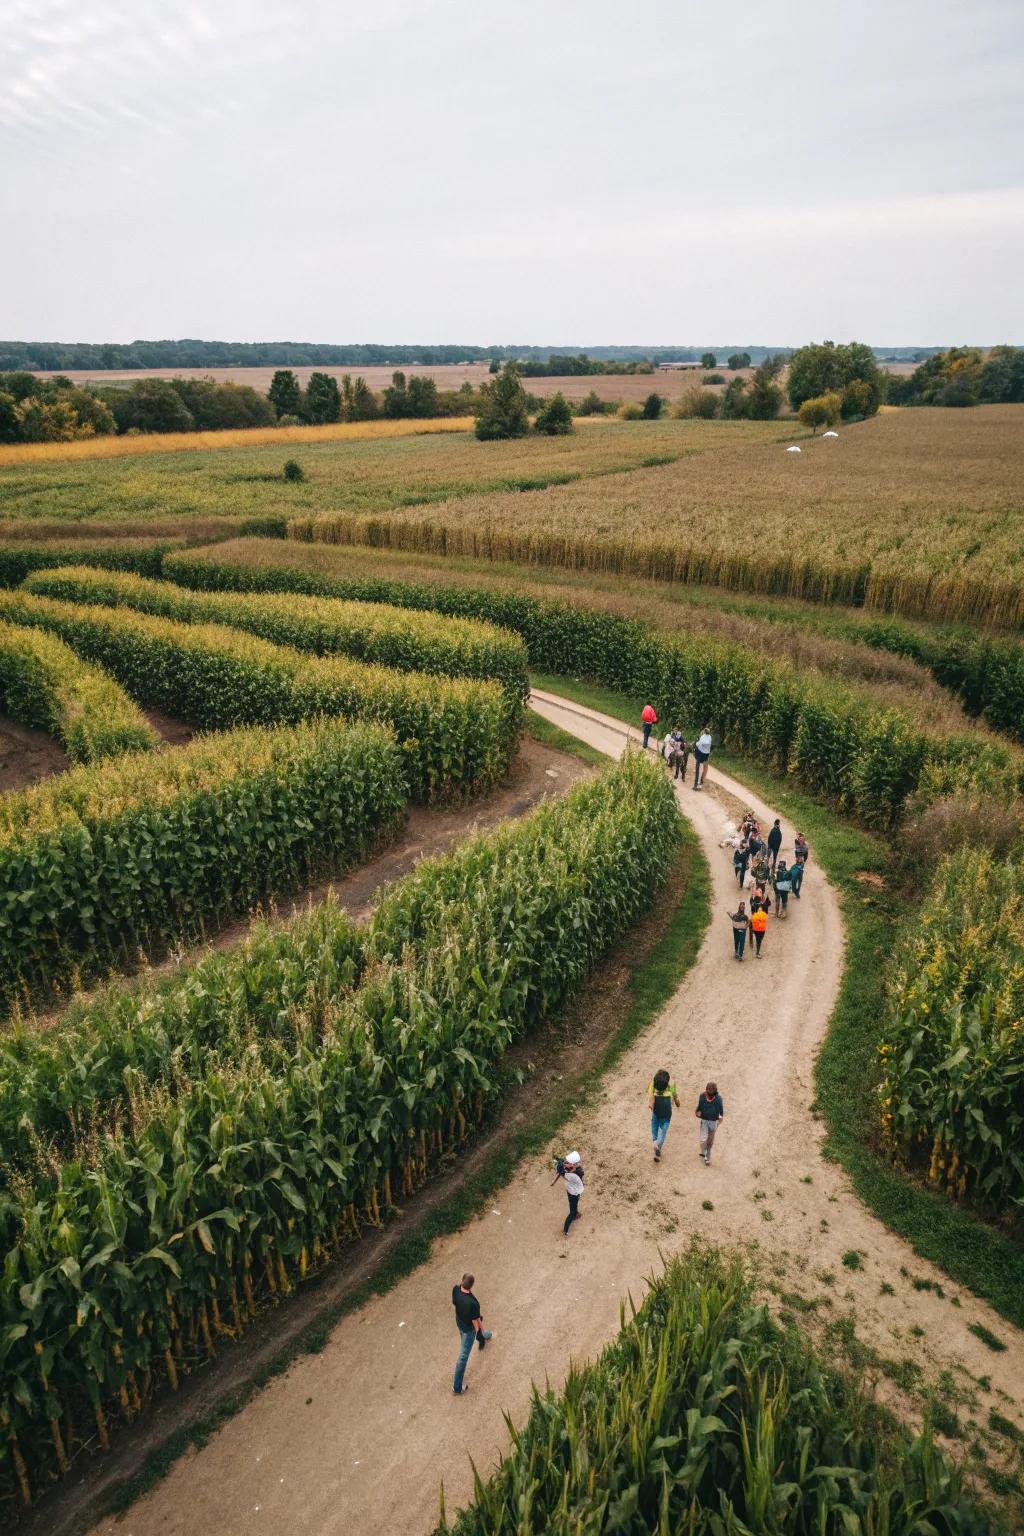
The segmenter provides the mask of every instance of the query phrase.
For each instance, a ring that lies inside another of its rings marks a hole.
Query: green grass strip
[[[978,1217],[917,1183],[880,1156],[873,1144],[877,1123],[877,1049],[884,1012],[885,960],[893,952],[900,926],[914,916],[895,903],[885,887],[861,878],[864,874],[887,877],[889,853],[885,843],[848,823],[777,776],[716,748],[712,763],[741,779],[803,830],[811,845],[813,861],[820,863],[839,895],[848,939],[841,990],[816,1067],[817,1106],[828,1130],[823,1155],[843,1166],[860,1201],[889,1228],[956,1283],[965,1287],[1018,1327],[1024,1327],[1024,1251],[1019,1244]],[[532,685],[636,725],[644,701],[568,678],[532,674]],[[813,895],[813,862],[808,877],[808,892]]]

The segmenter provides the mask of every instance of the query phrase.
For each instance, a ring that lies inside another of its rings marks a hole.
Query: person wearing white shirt
[[[580,1154],[574,1151],[567,1154],[561,1164],[559,1171],[565,1182],[569,1207],[563,1228],[563,1234],[568,1236],[572,1223],[578,1219],[580,1199],[584,1191]]]
[[[695,758],[695,769],[694,790],[700,790],[703,786],[707,764],[712,748],[712,739],[709,728],[705,726],[695,744],[694,752]]]

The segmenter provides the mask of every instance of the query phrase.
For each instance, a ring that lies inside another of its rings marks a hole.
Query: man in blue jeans
[[[454,1394],[462,1394],[470,1389],[464,1383],[464,1373],[475,1341],[482,1350],[492,1336],[491,1332],[483,1330],[479,1303],[472,1291],[475,1278],[470,1272],[462,1276],[461,1284],[453,1287],[452,1298],[457,1324],[461,1337],[460,1353],[456,1365],[453,1386]]]

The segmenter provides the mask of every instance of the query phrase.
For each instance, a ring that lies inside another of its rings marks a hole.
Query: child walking
[[[655,1073],[647,1093],[651,1112],[651,1131],[654,1161],[659,1163],[671,1120],[673,1105],[679,1107],[679,1100],[675,1083],[671,1080],[668,1070],[661,1069]]]
[[[724,1118],[724,1103],[714,1081],[709,1081],[698,1101],[695,1114],[699,1121],[699,1155],[703,1157],[706,1166],[710,1166],[712,1149],[718,1127]]]

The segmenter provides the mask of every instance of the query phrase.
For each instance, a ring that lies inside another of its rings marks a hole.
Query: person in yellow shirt
[[[669,1072],[663,1069],[655,1073],[648,1090],[649,1105],[651,1112],[651,1130],[654,1161],[659,1162],[671,1120],[673,1106],[680,1107],[675,1083],[671,1081]]]

